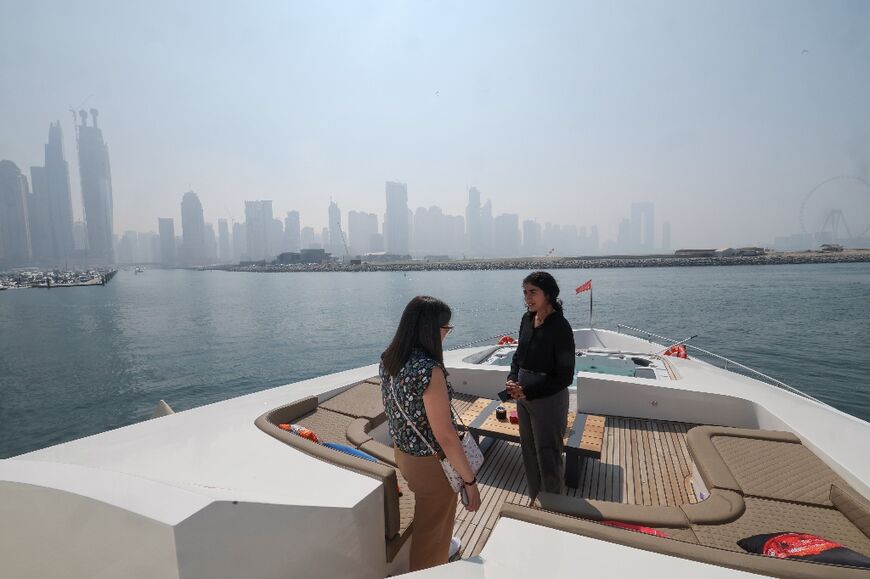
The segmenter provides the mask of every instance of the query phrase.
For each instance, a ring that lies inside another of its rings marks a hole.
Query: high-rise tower
[[[467,251],[472,255],[478,255],[481,248],[481,232],[480,228],[481,222],[481,216],[480,193],[477,188],[471,187],[468,191],[468,203],[466,209],[465,224],[466,222],[466,235]]]
[[[175,265],[176,261],[176,245],[174,225],[174,220],[171,218],[158,218],[158,225],[160,244],[160,263],[163,265]]]
[[[81,124],[76,126],[82,196],[88,233],[89,257],[98,262],[109,264],[114,262],[113,241],[113,197],[108,149],[97,123],[98,110],[90,109],[92,124],[87,125],[88,113],[82,109],[79,113]]]
[[[43,263],[59,266],[65,264],[75,248],[73,229],[73,217],[68,163],[65,159],[61,126],[59,121],[50,124],[48,141],[44,148],[45,162],[44,167],[31,167],[32,194],[30,201],[31,238],[33,247],[34,258]]]
[[[342,237],[341,222],[341,211],[337,204],[331,200],[328,210],[328,220],[329,240],[323,240],[327,250],[334,255],[344,255],[344,241]]]
[[[205,237],[205,227],[202,206],[198,197],[193,191],[189,191],[183,195],[181,205],[182,227],[183,244],[181,253],[183,262],[188,265],[198,265],[206,262]]]
[[[407,189],[407,184],[395,182],[386,182],[386,208],[384,226],[384,234],[387,253],[398,255],[405,255],[409,253],[410,238],[409,215]]]
[[[0,164],[0,263],[10,266],[28,265],[32,257],[27,197],[28,193],[27,179],[20,171],[16,164],[4,159]]]

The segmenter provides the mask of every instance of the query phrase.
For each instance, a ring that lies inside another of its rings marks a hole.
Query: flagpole
[[[593,290],[590,286],[590,301],[589,320],[589,324],[591,330],[593,327]]]

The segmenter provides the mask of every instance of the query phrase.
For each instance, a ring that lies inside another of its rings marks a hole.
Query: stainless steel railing
[[[742,373],[735,370],[738,369],[753,376],[761,379],[770,384],[781,388],[803,397],[827,406],[829,405],[804,392],[770,376],[728,358],[693,345],[687,344],[683,344],[686,348],[719,361],[723,363],[723,369],[738,373]],[[653,338],[664,341],[668,345],[676,343],[680,341],[663,336],[645,330],[622,324],[617,324],[617,332],[621,334],[623,329],[633,333],[645,336],[649,342],[653,342]]]

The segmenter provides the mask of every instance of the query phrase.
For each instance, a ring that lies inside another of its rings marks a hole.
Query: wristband
[[[475,476],[472,481],[468,482],[464,481],[464,478],[462,482],[463,482],[464,486],[472,486],[478,483],[477,482],[476,476]]]

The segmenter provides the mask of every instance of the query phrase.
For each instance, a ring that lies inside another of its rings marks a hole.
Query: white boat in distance
[[[478,513],[457,512],[455,533],[463,542],[462,559],[411,576],[460,578],[577,576],[710,577],[867,577],[869,571],[850,566],[780,559],[746,552],[736,541],[754,535],[792,531],[823,537],[870,557],[870,424],[765,377],[739,373],[731,360],[703,358],[704,351],[688,347],[688,359],[663,355],[670,341],[622,328],[617,332],[594,329],[574,330],[578,354],[572,404],[579,415],[603,416],[600,455],[580,458],[575,484],[562,495],[543,495],[529,506],[517,443],[493,438],[481,441],[488,458],[479,475],[483,505]],[[413,495],[394,466],[374,364],[191,409],[0,461],[0,575],[6,577],[235,579],[301,577],[384,577],[407,572],[408,547],[413,539]],[[506,380],[511,347],[490,345],[445,352],[445,361],[461,412],[496,396]],[[279,427],[286,422],[306,426],[328,442],[345,444],[370,456],[362,459],[304,439]],[[645,532],[612,526],[611,521],[638,526]]]

